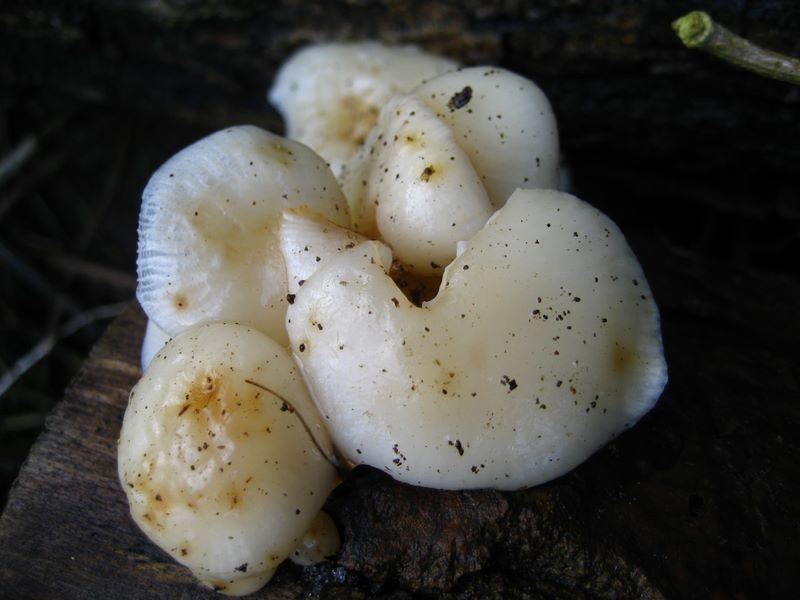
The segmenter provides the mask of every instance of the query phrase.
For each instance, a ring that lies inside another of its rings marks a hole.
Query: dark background
[[[500,64],[533,78],[549,95],[559,120],[562,147],[576,193],[611,215],[620,225],[643,262],[667,324],[690,330],[696,321],[731,317],[738,330],[725,331],[732,341],[784,356],[778,384],[764,371],[754,375],[754,386],[792,396],[797,390],[797,271],[800,221],[800,88],[758,77],[681,47],[669,23],[691,8],[706,7],[717,20],[761,45],[800,57],[800,6],[778,1],[631,2],[617,1],[390,2],[358,1],[256,3],[174,0],[159,2],[88,1],[0,3],[0,158],[18,152],[28,158],[0,175],[0,374],[51,337],[59,342],[0,398],[0,505],[44,419],[120,303],[133,298],[138,198],[150,174],[169,156],[196,139],[230,124],[253,123],[278,132],[283,127],[264,97],[278,65],[295,49],[308,42],[368,38],[415,43],[470,64]],[[747,289],[751,296],[737,308],[737,289]],[[731,360],[731,373],[748,369],[746,362]],[[697,343],[697,370],[703,370],[704,348]],[[788,413],[788,425],[797,426],[797,408]],[[88,325],[65,337],[76,322]]]

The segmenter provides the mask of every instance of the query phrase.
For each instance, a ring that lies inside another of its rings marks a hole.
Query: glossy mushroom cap
[[[441,275],[444,268],[456,255],[456,242],[472,237],[517,188],[556,189],[559,183],[559,153],[556,121],[546,96],[533,82],[503,69],[475,67],[441,75],[417,87],[407,96],[397,96],[383,107],[375,127],[362,147],[345,165],[340,176],[344,193],[348,200],[354,229],[388,243],[404,269],[420,276]]]
[[[554,191],[518,190],[446,269],[437,297],[420,308],[409,303],[391,280],[374,242],[363,243],[339,256],[308,278],[286,315],[292,349],[340,452],[351,462],[369,464],[409,484],[448,489],[482,488],[519,489],[543,483],[572,469],[643,416],[655,404],[667,380],[657,309],[640,266],[617,226],[602,213],[574,197]]]
[[[148,319],[142,343],[140,359],[142,371],[146,370],[153,358],[172,337],[161,329],[152,321]]]
[[[234,321],[254,327],[281,343],[287,341],[284,324],[287,291],[285,269],[278,242],[278,228],[282,210],[301,207],[311,210],[340,225],[349,226],[347,204],[333,176],[323,160],[302,144],[282,138],[253,126],[239,126],[217,132],[191,145],[168,160],[151,178],[143,194],[139,225],[137,298],[150,319],[171,336],[193,325],[214,321]]]
[[[408,92],[423,81],[457,68],[457,63],[425,52],[414,46],[387,46],[374,42],[311,45],[298,51],[282,66],[269,93],[269,101],[277,107],[286,121],[287,136],[305,143],[329,162],[334,173],[338,174],[342,165],[358,148],[372,128],[383,105],[393,96]]]
[[[242,595],[256,590],[270,579],[276,567],[298,547],[336,481],[336,473],[327,458],[333,451],[320,415],[312,402],[287,350],[257,331],[237,324],[218,323],[196,327],[174,338],[158,353],[131,394],[121,430],[118,451],[119,478],[128,497],[132,518],[151,540],[188,568],[205,584],[227,594]]]
[[[475,167],[495,208],[500,208],[517,188],[528,189],[559,189],[559,140],[556,119],[549,101],[543,91],[533,82],[508,70],[495,67],[473,67],[442,75],[415,88],[413,94],[420,99],[444,122],[448,125]]]

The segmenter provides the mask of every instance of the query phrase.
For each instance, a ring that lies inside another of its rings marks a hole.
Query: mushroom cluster
[[[286,117],[289,140],[252,126],[231,127],[200,140],[171,158],[153,175],[144,192],[140,217],[137,296],[149,320],[142,351],[143,377],[132,391],[119,439],[119,475],[135,521],[152,540],[212,588],[231,595],[248,594],[266,583],[284,558],[308,565],[338,552],[336,524],[320,509],[346,467],[369,464],[408,484],[447,489],[523,489],[563,475],[639,419],[656,403],[667,381],[657,308],[638,262],[614,222],[586,203],[558,190],[558,134],[549,101],[534,83],[500,68],[465,68],[413,48],[370,44],[318,45],[299,51],[281,70],[269,97]]]

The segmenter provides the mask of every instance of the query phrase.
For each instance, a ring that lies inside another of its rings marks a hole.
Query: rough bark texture
[[[285,563],[259,597],[270,598],[410,598],[414,592],[444,598],[629,598],[791,597],[797,589],[800,529],[797,474],[800,452],[795,434],[800,414],[796,340],[800,333],[794,313],[800,299],[800,289],[790,278],[729,270],[662,251],[653,244],[638,243],[661,307],[671,378],[667,391],[653,412],[638,425],[566,477],[532,490],[508,493],[490,491],[442,492],[405,486],[372,469],[358,468],[326,504],[343,534],[343,547],[336,560],[304,569]],[[146,540],[131,521],[115,469],[115,445],[129,389],[139,376],[138,353],[144,318],[134,306],[109,329],[48,423],[12,493],[0,525],[0,588],[18,597],[203,597],[212,595],[193,583],[189,574]]]

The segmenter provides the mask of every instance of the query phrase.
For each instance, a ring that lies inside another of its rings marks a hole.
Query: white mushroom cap
[[[146,369],[155,355],[172,337],[161,329],[152,321],[148,319],[147,323],[141,349],[141,366],[142,370]]]
[[[395,256],[407,270],[420,275],[441,274],[444,267],[456,256],[456,241],[469,238],[481,228],[492,213],[493,208],[479,177],[449,126],[440,121],[420,99],[408,96],[397,96],[387,103],[382,110],[377,124],[366,143],[348,165],[342,176],[343,189],[350,205],[354,229],[384,240],[391,246]]]
[[[281,68],[269,93],[269,100],[281,113],[286,121],[287,136],[307,144],[329,162],[333,171],[338,174],[342,164],[350,157],[364,140],[377,119],[379,110],[392,96],[407,92],[425,80],[457,68],[457,64],[450,60],[432,55],[412,46],[387,46],[374,42],[342,44],[322,44],[305,47],[292,56]]]
[[[337,528],[331,517],[324,511],[320,511],[305,534],[300,544],[289,557],[292,562],[299,565],[306,566],[316,564],[337,554],[341,546],[341,539]]]
[[[292,349],[319,408],[328,421],[337,448],[350,462],[370,464],[407,483],[446,489],[492,487],[511,490],[536,485],[567,472],[635,422],[653,406],[667,381],[657,309],[641,269],[619,229],[609,218],[577,198],[550,190],[518,190],[446,269],[437,298],[420,308],[409,303],[383,271],[375,243],[367,242],[340,255],[308,279],[286,314]]]
[[[325,457],[332,453],[330,439],[287,350],[259,332],[239,325],[219,323],[198,326],[176,337],[159,352],[131,394],[121,430],[118,451],[119,478],[127,494],[133,520],[159,546],[192,571],[203,583],[228,594],[247,594],[264,585],[279,564],[296,549],[335,484],[336,472]]]
[[[384,106],[377,123],[364,145],[344,166],[340,175],[343,191],[348,200],[354,229],[387,242],[404,268],[417,275],[437,275],[456,256],[456,241],[468,239],[484,225],[494,209],[501,207],[516,188],[556,189],[559,183],[557,122],[546,96],[533,82],[511,72],[495,68],[475,67],[441,75],[414,89],[408,97],[396,97]]]
[[[308,277],[338,254],[368,240],[349,229],[339,226],[308,211],[288,210],[283,213],[279,230],[281,252],[285,260],[289,303],[293,302],[293,297]],[[391,264],[391,251],[385,246],[387,264]]]
[[[304,206],[341,225],[349,225],[347,206],[335,179],[323,161],[305,146],[252,126],[239,126],[217,132],[193,144],[170,159],[152,176],[143,194],[139,225],[138,274],[137,296],[148,317],[171,336],[201,322],[230,320],[255,327],[281,343],[285,342],[286,279],[283,260],[278,246],[277,231],[281,213],[285,209]]]
[[[532,81],[506,70],[494,67],[473,67],[442,75],[421,85],[412,92],[421,100],[443,121],[451,127],[453,134],[474,165],[495,208],[501,208],[516,188],[535,189],[559,189],[559,145],[556,119],[546,95]]]

